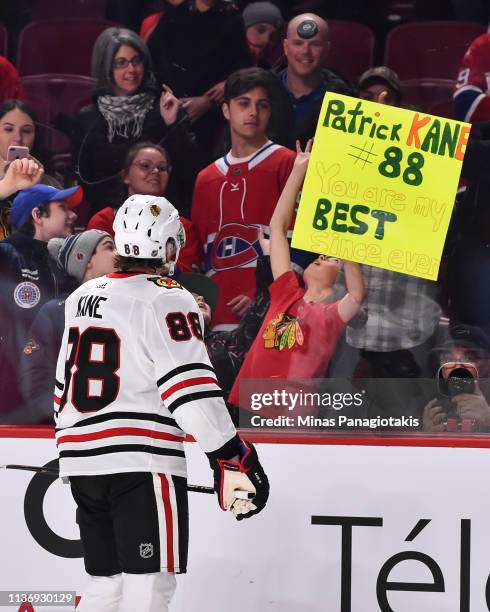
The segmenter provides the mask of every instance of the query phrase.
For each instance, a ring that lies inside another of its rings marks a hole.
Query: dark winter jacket
[[[20,385],[23,397],[22,407],[18,410],[7,415],[8,423],[23,424],[53,423],[53,391],[55,383],[56,366],[64,329],[64,313],[65,301],[70,293],[66,293],[45,303],[38,313],[28,332],[26,342],[21,355],[19,373]],[[0,414],[0,424],[2,419]]]
[[[164,83],[170,86],[177,97],[200,96],[237,69],[250,66],[251,62],[242,15],[228,2],[218,0],[215,6],[202,13],[197,10],[192,2],[185,2],[177,7],[168,7],[148,40],[148,45],[152,57],[154,70],[159,83]]]
[[[46,243],[35,239],[21,232],[17,232],[8,238],[0,242],[0,412],[7,412],[19,406],[21,399],[19,384],[19,366],[21,355],[27,341],[28,331],[34,319],[44,303],[57,296],[61,290],[67,290],[66,281],[57,269],[49,256]]]
[[[273,141],[293,149],[298,138],[304,146],[308,139],[314,136],[324,96],[327,91],[351,96],[355,95],[355,88],[338,73],[330,69],[322,69],[322,82],[309,94],[296,99],[287,87],[287,67],[276,73],[278,84],[276,82],[279,100],[273,104],[273,114],[271,118],[269,134]]]
[[[108,125],[95,103],[83,109],[75,121],[72,136],[75,151],[74,158],[75,166],[84,190],[84,198],[90,203],[92,214],[111,203],[117,206],[123,202],[114,202],[114,195],[120,192],[120,172],[129,149],[137,142],[132,138],[117,136],[110,143],[108,139]],[[189,212],[194,180],[202,165],[200,151],[186,114],[182,110],[175,123],[167,127],[160,114],[158,97],[153,108],[146,116],[139,141],[148,141],[163,146],[169,153],[173,169],[167,196],[181,212]]]

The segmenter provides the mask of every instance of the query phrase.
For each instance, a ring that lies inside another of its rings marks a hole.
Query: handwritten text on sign
[[[328,92],[324,99],[302,195],[292,241],[294,247],[376,266],[429,279],[436,280],[470,129],[468,124]]]

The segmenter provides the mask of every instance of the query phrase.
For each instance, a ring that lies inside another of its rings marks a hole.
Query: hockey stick
[[[0,469],[7,469],[18,470],[31,471],[48,475],[52,476],[59,477],[59,470],[55,468],[40,466],[35,466],[12,464],[6,465],[0,465]],[[214,494],[214,488],[205,486],[188,484],[186,489],[190,492],[195,492],[209,494]]]

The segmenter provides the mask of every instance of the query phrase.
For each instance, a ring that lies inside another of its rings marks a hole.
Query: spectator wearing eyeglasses
[[[129,150],[119,175],[119,183],[115,198],[109,205],[98,212],[91,218],[88,224],[88,229],[95,229],[107,232],[110,236],[114,237],[113,225],[115,214],[121,203],[125,201],[129,196],[137,194],[169,197],[168,190],[172,175],[172,165],[167,151],[162,147],[149,142],[142,142],[132,146]],[[186,244],[180,251],[178,261],[178,269],[183,272],[191,272],[199,270],[202,258],[200,244],[197,232],[191,222],[187,218],[180,216],[186,235]]]
[[[147,46],[135,32],[121,28],[112,27],[101,33],[94,46],[92,57],[92,75],[96,82],[92,105],[81,111],[77,119],[73,134],[76,170],[84,187],[86,198],[91,205],[92,211],[97,211],[113,199],[118,183],[119,172],[129,148],[138,141],[149,141],[164,145],[170,152],[175,163],[177,184],[182,188],[177,199],[174,194],[173,200],[181,210],[186,208],[186,197],[190,202],[194,177],[199,169],[199,152],[195,138],[186,115],[170,88],[165,85],[159,90],[152,69],[151,60]]]

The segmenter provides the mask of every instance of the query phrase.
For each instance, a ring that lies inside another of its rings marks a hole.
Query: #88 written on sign
[[[292,246],[298,248],[384,268],[432,280],[436,280],[470,130],[469,124],[327,92],[323,102],[294,230]]]

